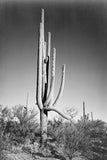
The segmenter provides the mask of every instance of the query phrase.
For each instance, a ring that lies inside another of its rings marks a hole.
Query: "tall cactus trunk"
[[[41,134],[40,141],[40,146],[42,147],[46,146],[47,142],[47,130],[48,116],[48,112],[43,110],[41,110],[40,113],[40,136]]]

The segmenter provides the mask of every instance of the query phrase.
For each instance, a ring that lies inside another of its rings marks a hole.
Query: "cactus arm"
[[[49,92],[49,84],[50,72],[49,73],[50,65],[50,59],[51,45],[51,34],[52,33],[48,32],[48,43],[47,56],[47,66],[46,70],[47,76],[47,95]]]
[[[39,44],[38,53],[37,68],[37,98],[36,96],[37,100],[38,108],[41,109],[43,108],[42,99],[41,100],[42,92],[42,25],[40,22],[40,28],[39,35],[40,33],[39,38]]]
[[[47,51],[48,54],[46,55],[50,57],[51,45],[51,34],[52,33],[48,32],[48,53]]]
[[[52,77],[56,76],[55,75],[55,66],[56,54],[56,48],[53,48],[52,61]]]
[[[44,51],[44,42],[42,42],[42,98],[43,100],[44,92],[44,88],[45,86],[44,87],[45,83],[45,67],[44,60],[45,56]]]
[[[46,55],[47,44],[48,43],[44,42],[44,50],[45,56],[43,64],[44,62],[44,80],[43,78],[44,82],[43,80],[44,87],[43,100],[42,98],[43,104],[46,100],[47,96],[47,84],[48,86],[47,77],[47,65],[48,57]]]
[[[44,9],[42,8],[41,20],[41,21],[44,25]]]
[[[44,101],[45,89],[45,85],[47,80],[46,77],[46,65],[45,61],[46,57],[46,42],[44,42],[43,46],[43,50],[42,55],[43,53],[42,60],[42,101]]]
[[[62,68],[62,74],[61,83],[58,95],[55,100],[53,104],[53,106],[55,106],[62,95],[64,87],[65,79],[65,65],[63,65]]]
[[[43,45],[44,47],[44,9],[42,9],[41,19],[42,29],[42,39]],[[43,49],[44,49],[45,48],[43,48]]]
[[[52,65],[51,78],[50,90],[47,98],[44,104],[46,107],[50,101],[51,98],[52,100],[54,88],[55,80],[55,62],[56,54],[56,50],[54,47],[52,57]]]
[[[47,83],[47,76],[46,73],[47,75],[46,71],[46,67],[47,63],[46,65],[45,61],[47,57],[46,56],[47,44],[48,43],[44,42],[44,62],[45,70],[44,68],[45,72],[45,83]]]
[[[62,113],[58,110],[54,108],[48,107],[50,108],[43,108],[47,111],[54,111],[60,115],[64,118],[68,120],[70,120],[70,117],[67,116]]]

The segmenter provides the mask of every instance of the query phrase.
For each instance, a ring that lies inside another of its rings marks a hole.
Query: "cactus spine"
[[[67,119],[70,119],[53,107],[57,105],[57,103],[61,96],[63,91],[65,78],[65,65],[62,66],[62,74],[61,83],[58,95],[54,101],[53,100],[54,89],[55,79],[55,66],[56,54],[56,50],[57,49],[53,48],[52,53],[52,64],[50,65],[51,47],[51,34],[49,31],[48,36],[48,44],[46,43],[44,33],[44,9],[42,9],[41,22],[40,21],[39,36],[38,50],[37,67],[37,83],[36,98],[37,104],[40,111],[40,125],[41,143],[42,145],[45,144],[45,143],[47,139],[47,130],[48,112],[50,111],[54,111],[61,115],[63,117]]]

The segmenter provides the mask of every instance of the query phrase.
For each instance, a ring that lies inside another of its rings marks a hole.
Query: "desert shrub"
[[[0,133],[0,159],[2,160],[3,158],[3,151],[4,147],[3,140],[1,134],[1,130]]]
[[[60,141],[58,142],[62,141],[63,136],[64,126],[63,119],[61,118],[55,119],[55,117],[53,121],[49,121],[48,124],[48,135],[51,139],[53,142]]]
[[[39,144],[37,143],[35,144],[25,144],[22,148],[23,151],[29,153],[34,154],[38,152]]]
[[[31,139],[29,140],[34,141],[35,137],[35,131],[36,131],[38,127],[38,123],[36,117],[37,113],[38,112],[32,109],[33,110],[29,111],[26,109],[27,108],[21,105],[14,106],[11,110],[6,107],[0,107],[0,129],[3,140],[5,142],[11,145],[17,145],[26,143],[26,140]]]
[[[69,151],[68,152],[68,154],[71,154],[73,150],[74,153],[74,149],[77,149],[81,154],[81,155],[87,159],[93,160],[94,159],[99,160],[103,160],[105,155],[106,155],[107,151],[107,144],[106,146],[105,141],[107,137],[107,129],[104,124],[106,124],[100,120],[96,120],[98,121],[87,121],[87,123],[85,123],[82,121],[77,121],[79,122],[75,124],[76,128],[75,132],[73,134],[72,132],[68,130],[68,132],[66,129],[67,135],[64,136],[67,137],[67,141],[65,138],[65,150]],[[72,136],[74,140],[72,142]],[[68,145],[68,150],[67,148]],[[69,135],[70,133],[70,137]],[[70,148],[70,152],[69,150]]]
[[[77,121],[79,122],[74,123],[70,121],[71,122],[65,122],[60,119],[56,120],[55,118],[54,121],[50,121],[48,124],[49,133],[48,133],[51,138],[51,143],[52,141],[54,145],[55,143],[54,151],[62,153],[71,160],[74,157],[80,155],[78,156],[82,156],[82,159],[98,160],[102,160],[106,159],[107,155],[107,126],[105,126],[105,123],[100,120],[93,121],[89,121],[85,122],[81,120]]]
[[[0,155],[3,155],[3,150],[11,150],[11,144],[9,139],[7,135],[5,135],[5,131],[6,125],[7,124],[6,117],[8,117],[7,112],[8,114],[7,110],[8,111],[7,107],[3,107],[2,106],[1,110],[0,114],[1,112],[0,117]]]
[[[48,126],[48,134],[51,138],[51,142],[56,145],[52,146],[51,144],[50,147],[52,151],[52,153],[53,151],[55,155],[56,154],[61,153],[59,154],[66,156],[64,157],[69,157],[70,160],[72,158],[74,153],[79,150],[79,141],[82,139],[83,135],[82,135],[83,133],[79,134],[81,133],[76,129],[76,127],[74,123],[70,121],[71,122],[64,122],[62,118],[58,118],[60,119],[54,119],[53,121],[49,121]]]
[[[13,108],[14,117],[18,120],[17,121],[11,120],[8,121],[6,126],[5,129],[5,134],[9,134],[9,138],[11,139],[12,143],[16,145],[21,144],[27,143],[26,142],[26,140],[29,139],[31,140],[35,138],[35,130],[37,129],[38,125],[37,119],[36,118],[37,112],[36,112],[32,110],[31,112],[27,110],[26,109],[24,106],[19,105],[14,107]]]
[[[6,150],[11,151],[11,144],[9,140],[9,139],[4,140],[4,136],[2,134],[2,130],[0,130],[0,160],[7,160],[6,156],[5,155],[4,150]]]
[[[107,126],[104,124],[106,123],[100,120],[95,120],[97,121],[90,121],[90,123],[88,123],[88,129],[86,134],[89,135],[90,135],[91,143],[92,143],[91,147],[92,155],[93,153],[93,158],[96,160],[104,160],[104,158],[107,154],[107,142],[106,144],[107,140]]]
[[[75,154],[75,153],[80,152],[80,143],[82,142],[83,138],[83,132],[80,132],[74,125],[76,124],[67,123],[65,124],[64,133],[64,138],[62,144],[63,142],[63,152],[65,156],[66,157],[67,157],[71,160]]]
[[[47,149],[49,154],[51,153],[52,156],[56,156],[56,158],[59,154],[61,155],[63,154],[62,150],[63,142],[62,144],[64,137],[64,122],[62,118],[57,118],[59,119],[54,118],[53,120],[48,122],[48,140]]]

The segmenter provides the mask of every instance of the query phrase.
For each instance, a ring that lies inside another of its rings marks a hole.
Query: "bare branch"
[[[58,110],[54,108],[43,108],[47,111],[54,111],[60,115],[64,118],[68,120],[70,120],[70,117],[67,116],[62,113]]]
[[[68,114],[71,119],[73,119],[77,114],[77,110],[76,109],[72,107],[73,108],[70,108],[66,109],[67,116]]]

